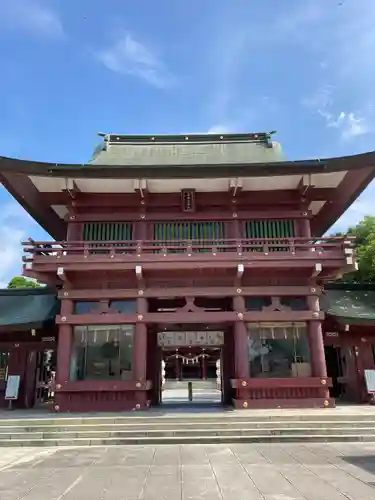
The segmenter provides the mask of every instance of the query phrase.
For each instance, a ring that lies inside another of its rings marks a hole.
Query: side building
[[[280,146],[268,133],[252,134],[168,136],[133,136],[108,134],[88,164],[55,164],[0,158],[0,178],[5,187],[55,240],[42,242],[25,241],[24,274],[57,289],[62,311],[56,317],[58,341],[56,360],[57,369],[54,400],[56,411],[103,411],[139,410],[160,404],[163,365],[178,378],[186,372],[180,367],[183,360],[199,362],[201,377],[206,378],[218,363],[223,403],[245,408],[333,406],[334,399],[328,390],[333,383],[327,372],[322,324],[324,317],[319,302],[323,285],[355,267],[352,240],[322,236],[375,176],[375,153],[368,153],[349,157],[295,161],[286,161]]]

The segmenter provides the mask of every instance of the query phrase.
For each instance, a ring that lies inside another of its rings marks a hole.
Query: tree
[[[20,288],[37,288],[41,286],[43,286],[42,285],[35,281],[22,276],[16,276],[12,278],[8,284],[7,288],[9,289]]]
[[[354,236],[355,240],[354,244],[356,257],[359,269],[356,272],[350,273],[343,278],[347,281],[356,281],[360,282],[369,281],[375,282],[375,216],[366,216],[362,221],[353,228],[349,228],[346,234],[349,236]]]

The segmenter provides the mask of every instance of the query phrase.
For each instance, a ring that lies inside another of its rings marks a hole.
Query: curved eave
[[[316,159],[297,161],[287,161],[268,163],[230,163],[186,165],[182,164],[168,165],[117,165],[67,164],[40,162],[0,157],[0,172],[9,172],[30,175],[38,175],[55,177],[104,178],[145,178],[149,177],[162,179],[167,178],[186,178],[197,177],[201,178],[236,177],[260,177],[270,175],[303,175],[311,173],[323,173],[355,170],[368,167],[375,167],[375,152],[370,152],[357,155],[324,159]]]
[[[37,177],[65,179],[152,179],[156,182],[164,179],[179,180],[180,183],[187,179],[254,178],[268,178],[280,176],[302,176],[318,174],[342,173],[342,180],[335,190],[335,196],[324,204],[311,220],[312,233],[317,236],[324,234],[355,200],[375,177],[375,151],[357,155],[326,159],[317,159],[298,161],[287,161],[268,163],[235,163],[195,165],[125,165],[59,164],[29,161],[0,157],[0,180],[4,186],[46,231],[59,241],[66,238],[66,223],[44,199],[30,178]]]

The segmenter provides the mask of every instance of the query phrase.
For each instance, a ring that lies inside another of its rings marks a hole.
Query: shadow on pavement
[[[369,455],[365,456],[346,456],[342,457],[343,461],[362,469],[367,472],[375,476],[375,455]],[[371,482],[365,482],[370,486],[375,487],[375,481]]]

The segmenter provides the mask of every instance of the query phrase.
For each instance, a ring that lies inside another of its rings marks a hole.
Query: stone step
[[[322,428],[339,429],[356,429],[375,428],[375,419],[372,421],[333,421],[327,420],[318,422],[314,421],[266,421],[232,422],[221,421],[209,422],[204,421],[200,422],[168,422],[162,421],[151,424],[146,422],[142,423],[137,422],[92,424],[88,423],[83,424],[77,423],[73,424],[35,425],[22,426],[10,425],[0,425],[0,433],[23,433],[28,434],[38,432],[85,432],[92,431],[111,432],[131,430],[134,431],[151,431],[153,430],[168,431],[176,429],[190,430],[208,430],[233,429],[233,430],[246,428],[263,429],[296,429],[311,428],[318,429]]]
[[[188,444],[206,444],[251,443],[298,443],[313,442],[317,443],[348,442],[375,442],[375,438],[374,434],[362,434],[349,435],[333,434],[328,436],[324,434],[311,435],[309,434],[293,434],[267,435],[261,434],[253,436],[245,436],[237,434],[230,436],[187,436],[183,437],[179,436],[167,437],[120,437],[103,438],[49,439],[24,439],[0,440],[0,447],[43,447],[66,446],[74,447],[81,446],[104,446],[127,445],[153,445]]]
[[[0,418],[0,446],[80,446],[128,444],[208,443],[265,442],[301,442],[310,441],[319,442],[360,441],[375,442],[375,412],[370,408],[361,413],[319,412],[285,411],[273,412],[255,412],[186,413],[144,413],[97,415],[48,415],[25,418]]]
[[[179,428],[167,430],[162,429],[156,430],[132,430],[134,429],[108,431],[96,430],[72,432],[52,432],[48,431],[40,432],[32,432],[26,433],[22,432],[6,433],[0,432],[0,442],[7,440],[30,440],[39,439],[56,440],[63,439],[72,440],[84,438],[89,439],[128,438],[167,438],[174,437],[178,438],[191,437],[198,439],[212,437],[229,437],[239,435],[248,437],[253,436],[265,435],[269,436],[298,435],[324,435],[329,437],[331,434],[344,436],[357,435],[374,435],[375,441],[375,428],[372,427],[359,430],[355,428],[337,428],[333,430],[329,428],[314,428],[308,427],[297,429],[286,429],[276,428],[266,429],[246,428],[240,429],[217,429],[213,430],[191,429],[179,429]]]
[[[48,416],[41,418],[0,418],[0,426],[32,427],[39,426],[45,426],[94,425],[116,425],[123,424],[136,425],[143,424],[147,425],[174,424],[182,425],[219,424],[231,425],[249,423],[283,422],[290,423],[307,422],[312,421],[315,423],[333,422],[344,423],[356,423],[367,422],[375,424],[375,407],[374,414],[368,414],[357,415],[349,414],[334,414],[330,413],[325,415],[319,414],[297,414],[293,415],[285,414],[265,414],[239,411],[238,413],[233,412],[209,414],[193,413],[189,414],[183,413],[179,414],[177,413],[165,415],[143,415],[133,413],[122,416],[93,416],[89,415],[83,416]]]

